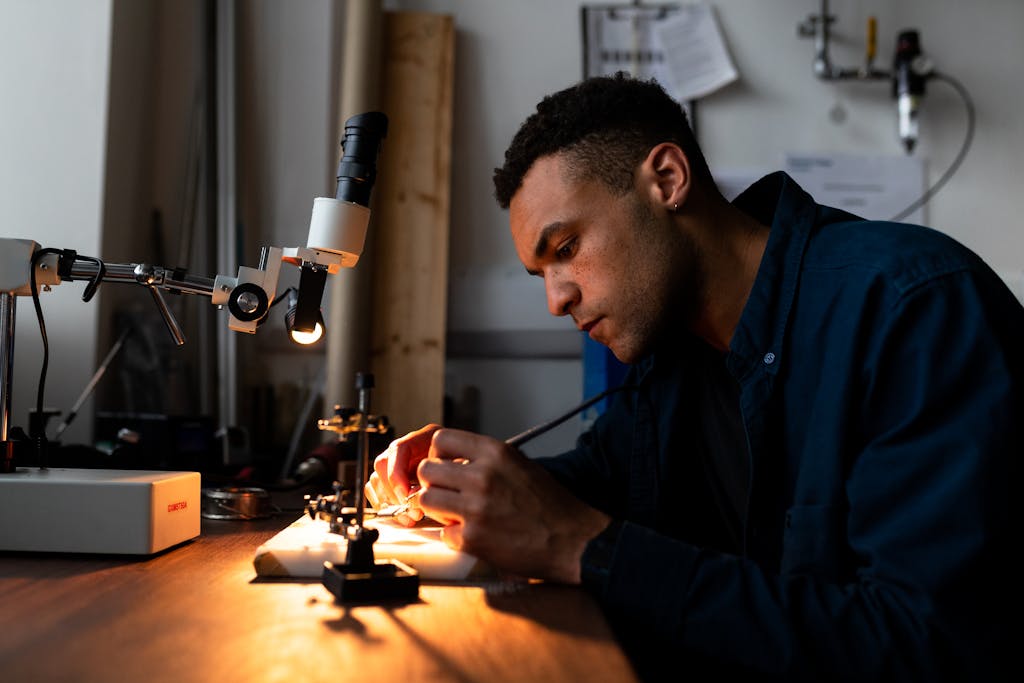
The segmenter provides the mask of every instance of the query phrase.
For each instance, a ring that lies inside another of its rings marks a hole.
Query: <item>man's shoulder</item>
[[[899,290],[907,290],[927,281],[960,272],[988,270],[981,259],[971,250],[953,238],[935,229],[912,224],[851,219],[821,223],[812,234],[803,262],[804,271],[832,272],[837,275],[844,272],[852,276],[887,280]]]

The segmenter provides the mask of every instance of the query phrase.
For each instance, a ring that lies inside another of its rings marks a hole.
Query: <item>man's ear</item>
[[[673,143],[666,142],[659,144],[652,148],[640,166],[640,179],[654,204],[663,206],[670,212],[678,211],[685,203],[690,191],[692,183],[689,162],[685,154],[679,146]]]

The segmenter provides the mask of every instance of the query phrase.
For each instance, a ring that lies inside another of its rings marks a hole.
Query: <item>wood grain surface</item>
[[[285,518],[247,522],[204,520],[200,538],[150,558],[2,552],[0,560],[0,679],[8,683],[27,681],[289,681],[293,683],[353,679],[372,681],[636,681],[635,676],[592,599],[578,588],[516,581],[421,585],[419,602],[405,605],[341,607],[318,581],[259,579],[252,566],[254,549],[292,520]]]

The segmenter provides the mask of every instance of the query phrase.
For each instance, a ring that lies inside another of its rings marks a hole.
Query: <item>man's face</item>
[[[528,272],[544,278],[549,310],[554,316],[571,315],[576,325],[593,339],[609,347],[620,361],[634,363],[647,353],[668,322],[688,316],[691,301],[696,291],[685,283],[692,282],[698,270],[693,251],[665,210],[659,212],[645,193],[635,189],[619,197],[600,181],[574,179],[567,170],[563,154],[541,157],[532,166],[510,203],[511,234],[518,255]]]

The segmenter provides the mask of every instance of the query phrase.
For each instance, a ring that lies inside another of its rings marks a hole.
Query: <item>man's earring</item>
[[[673,206],[673,212],[678,212],[679,205],[677,204],[679,203],[674,203]]]

